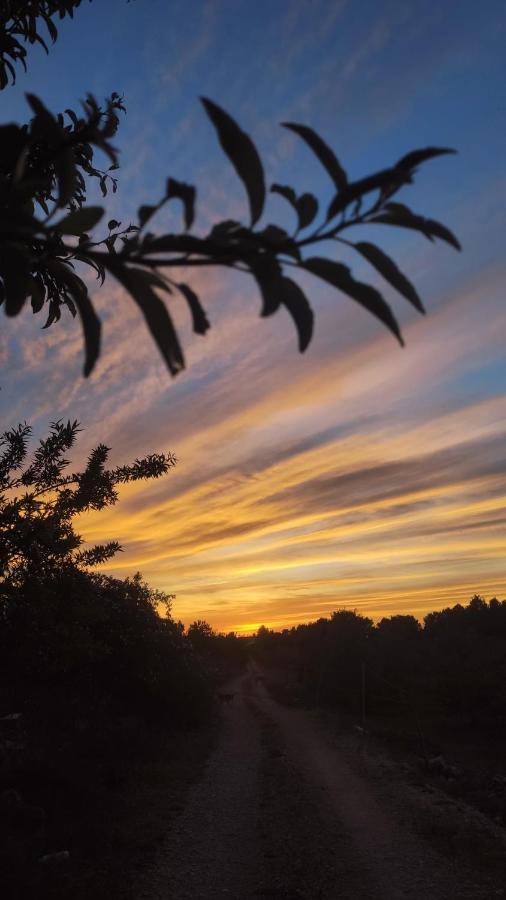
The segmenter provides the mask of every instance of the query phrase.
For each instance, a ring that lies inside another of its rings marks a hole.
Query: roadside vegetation
[[[265,664],[274,663],[286,673],[288,682],[303,700],[341,708],[355,714],[356,718],[399,713],[439,714],[451,720],[455,727],[474,728],[492,735],[506,735],[506,602],[493,598],[488,602],[476,594],[465,607],[461,604],[428,614],[421,624],[413,615],[392,615],[376,623],[352,610],[337,610],[330,617],[279,632],[260,628],[255,643],[255,653]]]
[[[120,860],[126,847],[130,856],[137,847],[156,840],[157,829],[163,829],[163,813],[155,788],[164,791],[173,763],[175,780],[187,783],[192,755],[196,767],[211,737],[214,687],[235,672],[243,657],[244,642],[232,635],[219,637],[205,622],[195,622],[187,631],[171,614],[172,596],[151,588],[140,575],[118,580],[93,569],[122,550],[117,542],[86,547],[74,526],[74,517],[89,509],[99,510],[117,502],[120,484],[165,476],[177,462],[171,454],[153,454],[123,467],[107,468],[109,449],[101,444],[93,449],[82,472],[69,472],[68,452],[73,448],[79,432],[78,422],[56,423],[29,456],[30,427],[25,424],[5,433],[0,440],[0,878],[3,896],[21,897],[65,894],[67,873],[78,859],[85,868],[96,856],[102,863],[109,853]],[[137,802],[119,825],[121,805],[135,787]],[[194,729],[193,750],[182,749],[178,737]],[[98,896],[96,884],[89,885],[81,872],[83,896]],[[99,880],[107,894],[107,881],[101,873]]]
[[[428,779],[447,792],[479,808],[499,824],[506,825],[506,602],[474,595],[467,605],[458,604],[426,615],[422,624],[412,615],[393,615],[376,622],[351,610],[338,610],[329,617],[278,632],[263,627],[258,630],[253,652],[264,669],[268,688],[282,702],[326,709],[338,729],[355,729],[367,747],[379,742],[418,781]]]

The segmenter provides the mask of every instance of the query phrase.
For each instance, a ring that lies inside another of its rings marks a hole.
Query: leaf
[[[76,114],[72,109],[68,108],[65,111],[65,112],[72,122],[73,125],[76,130],[79,126],[79,120]]]
[[[49,312],[48,317],[45,323],[42,327],[42,330],[48,329],[55,321],[59,321],[61,317],[60,308],[60,304],[54,300],[50,300],[49,307]]]
[[[318,201],[311,193],[304,193],[299,197],[297,206],[299,217],[299,229],[303,229],[312,223],[318,212]]]
[[[304,228],[312,222],[318,211],[318,203],[316,199],[312,194],[305,193],[298,198],[295,192],[291,187],[277,184],[271,185],[271,192],[277,193],[284,197],[292,206],[296,212],[298,217],[298,231]]]
[[[409,280],[402,273],[391,258],[376,246],[370,243],[365,242],[361,242],[353,245],[356,250],[397,290],[420,312],[424,314],[425,310],[416,290]]]
[[[76,165],[73,151],[70,147],[66,147],[55,157],[54,164],[58,186],[58,206],[62,207],[66,205],[72,197],[76,188]]]
[[[368,222],[375,223],[386,224],[414,230],[421,232],[427,239],[432,241],[436,237],[448,243],[456,249],[460,250],[461,246],[457,239],[450,230],[441,224],[435,221],[413,213],[409,208],[401,204],[394,203],[390,203],[385,205],[386,212],[371,218]]]
[[[430,159],[441,155],[454,154],[457,152],[453,149],[449,148],[443,148],[429,147],[424,149],[413,151],[402,157],[396,164],[395,168],[405,168],[410,169]]]
[[[159,206],[153,205],[142,205],[138,210],[138,218],[140,226],[143,227],[146,223],[153,215],[157,210]]]
[[[256,223],[262,214],[265,202],[265,182],[262,164],[255,146],[250,138],[223,109],[207,98],[202,97],[201,101],[216,130],[221,145],[243,183],[248,194],[252,226]]]
[[[294,281],[287,277],[283,277],[280,279],[282,294],[281,301],[291,315],[295,323],[298,335],[299,350],[302,354],[309,344],[312,336],[313,331],[314,317],[313,312],[302,290]]]
[[[149,283],[153,288],[156,287],[161,289],[172,295],[172,289],[162,275],[155,271],[151,270],[137,269],[137,268],[133,271],[141,272],[145,281]]]
[[[193,322],[193,331],[198,334],[204,335],[210,327],[210,323],[197,295],[189,286],[183,283],[180,283],[176,285],[185,298],[189,306]]]
[[[102,286],[105,280],[105,270],[103,266],[99,260],[88,257],[79,253],[75,253],[74,258],[92,267],[97,273],[97,278]]]
[[[25,93],[26,99],[35,115],[37,117],[47,130],[50,136],[60,136],[61,130],[58,128],[56,120],[52,114],[38,97],[31,93]]]
[[[42,282],[32,276],[29,277],[29,286],[28,288],[31,299],[32,312],[35,314],[41,310],[44,303],[45,296],[45,292]]]
[[[329,206],[327,214],[327,221],[329,221],[342,211],[352,202],[360,199],[373,190],[386,191],[396,191],[404,184],[413,182],[411,174],[408,170],[390,168],[378,172],[357,181],[349,184],[345,190],[335,196]]]
[[[86,378],[92,371],[99,356],[100,350],[101,324],[90,300],[85,283],[63,263],[50,258],[47,262],[47,267],[62,285],[63,284],[72,296],[80,316],[84,334],[85,344],[85,360],[83,373]],[[53,322],[49,319],[44,328]]]
[[[305,141],[315,154],[330,176],[339,191],[345,190],[348,183],[347,175],[332,150],[315,131],[307,126],[294,123],[282,123],[283,127],[287,128],[297,134]]]
[[[290,203],[295,210],[297,209],[297,196],[293,188],[275,183],[270,188],[271,192],[280,194],[282,196]]]
[[[303,268],[345,293],[382,321],[394,334],[402,347],[404,344],[398,324],[389,307],[379,292],[371,286],[357,281],[352,276],[349,268],[340,263],[318,257],[313,257],[304,261]]]
[[[65,234],[77,235],[78,236],[91,230],[103,217],[104,211],[103,207],[93,206],[77,209],[70,213],[54,226],[58,230]]]
[[[156,294],[146,274],[143,270],[126,266],[116,258],[110,257],[104,260],[105,266],[130,294],[139,307],[146,321],[148,328],[160,351],[173,377],[185,367],[184,357],[170,316],[164,304]]]
[[[30,260],[30,256],[24,248],[16,244],[6,242],[2,248],[0,256],[0,275],[3,280],[5,295],[5,311],[7,316],[12,317],[18,315],[22,308],[29,292]]]
[[[263,317],[267,317],[275,313],[279,308],[282,298],[282,271],[280,266],[276,259],[271,256],[263,255],[250,262],[250,266],[251,272],[257,283],[262,297],[263,303],[260,315]]]
[[[196,191],[195,187],[182,182],[177,181],[170,177],[167,182],[167,188],[166,197],[169,201],[172,198],[178,198],[183,202],[184,211],[185,229],[189,230],[193,224],[195,212],[195,203]]]

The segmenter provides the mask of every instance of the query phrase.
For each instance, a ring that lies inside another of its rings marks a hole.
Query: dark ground
[[[502,827],[457,791],[461,780],[425,770],[411,748],[404,746],[399,723],[382,732],[377,722],[368,734],[360,733],[351,718],[294,705],[253,662],[244,674],[221,690],[220,715],[206,727],[170,736],[139,734],[133,764],[111,760],[105,783],[80,784],[78,759],[67,761],[65,784],[75,783],[73,797],[62,797],[56,770],[53,787],[26,786],[32,801],[52,809],[52,817],[45,821],[31,853],[32,865],[18,866],[8,890],[0,891],[2,900],[212,900],[263,900],[456,900],[489,900],[506,895],[506,833]],[[69,858],[37,863],[42,852],[70,849]],[[494,766],[496,750],[491,746],[487,763]],[[52,802],[42,791],[53,790]]]
[[[402,898],[448,900],[495,898],[506,893],[506,842],[504,832],[479,813],[447,795],[406,766],[401,768],[361,735],[309,711],[280,705],[267,693],[258,669],[251,663],[248,673],[234,684],[234,700],[223,704],[223,726],[202,778],[190,790],[183,810],[173,820],[153,865],[147,868],[131,891],[136,900],[162,900],[280,898],[295,900],[394,900]]]

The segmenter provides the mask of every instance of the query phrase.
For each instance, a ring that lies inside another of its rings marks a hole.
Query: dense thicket
[[[332,705],[351,712],[360,718],[364,699],[366,715],[402,715],[411,714],[440,715],[459,726],[484,729],[494,732],[506,732],[506,602],[493,599],[488,602],[476,594],[467,606],[458,605],[427,615],[422,625],[412,615],[397,615],[383,619],[374,625],[372,620],[353,611],[341,610],[331,616],[278,633],[261,628],[256,638],[255,651],[261,660],[282,670],[304,700]]]
[[[88,510],[100,510],[116,503],[121,484],[164,476],[176,463],[172,454],[154,453],[123,466],[108,467],[109,447],[95,446],[81,471],[71,471],[67,453],[73,448],[79,432],[78,422],[55,422],[30,455],[31,428],[23,424],[0,435],[0,893],[5,897],[42,896],[38,859],[63,841],[73,851],[89,835],[98,834],[94,819],[107,798],[107,790],[133,774],[142,759],[156,759],[167,736],[204,721],[211,708],[213,681],[206,660],[171,614],[172,595],[150,588],[139,574],[123,580],[92,570],[122,549],[116,541],[87,547],[75,527],[75,517]],[[24,870],[33,876],[32,893],[25,894]]]
[[[189,641],[170,613],[172,596],[152,589],[138,575],[121,581],[94,572],[89,568],[106,561],[122,549],[116,541],[87,548],[75,528],[75,517],[89,510],[100,510],[117,502],[119,484],[164,476],[176,463],[172,454],[151,454],[128,465],[107,467],[109,448],[100,444],[91,451],[83,471],[70,472],[66,453],[73,448],[80,429],[77,422],[55,422],[29,459],[30,426],[21,425],[0,436],[0,715],[20,708],[24,713],[43,708],[46,716],[56,713],[61,720],[85,720],[92,715],[126,712],[181,720],[196,715],[205,695],[203,675]]]

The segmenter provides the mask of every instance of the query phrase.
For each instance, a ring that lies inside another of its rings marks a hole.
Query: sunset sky
[[[302,357],[287,313],[259,320],[260,302],[252,280],[237,273],[184,273],[205,304],[213,328],[204,338],[192,334],[185,307],[171,301],[187,357],[187,370],[171,380],[131,301],[111,279],[100,292],[91,285],[104,321],[103,354],[91,378],[83,380],[80,325],[69,318],[45,332],[41,316],[2,320],[0,409],[4,429],[27,419],[39,437],[54,419],[78,418],[84,428],[74,459],[80,463],[99,440],[111,447],[113,465],[153,451],[172,450],[179,465],[163,480],[125,488],[116,507],[84,518],[79,528],[89,541],[120,540],[126,551],[104,568],[120,577],[140,570],[152,585],[176,594],[173,614],[187,623],[201,617],[223,630],[251,631],[261,624],[282,628],[347,606],[376,618],[402,611],[422,617],[427,611],[469,599],[472,594],[506,597],[506,301],[506,12],[503,0],[427,2],[355,0],[170,0],[94,0],[61,26],[59,41],[49,55],[32,50],[28,74],[3,94],[2,122],[28,119],[24,91],[35,91],[55,111],[75,106],[91,90],[99,99],[115,90],[124,95],[128,112],[115,142],[122,151],[118,193],[107,201],[108,213],[128,225],[140,204],[159,200],[168,175],[198,186],[197,233],[223,218],[248,218],[244,190],[222,152],[198,99],[203,93],[227,109],[255,139],[269,179],[329,199],[332,184],[302,142],[278,125],[286,120],[310,124],[333,146],[352,179],[391,164],[409,150],[432,144],[457,148],[459,154],[428,162],[399,199],[417,211],[443,221],[458,235],[464,251],[382,226],[362,235],[383,247],[414,282],[429,312],[423,319],[358,258],[352,260],[355,275],[380,287],[400,318],[407,347],[402,350],[383,326],[346,298],[308,278],[303,282],[316,313],[315,336]],[[285,201],[273,194],[262,222],[290,223]],[[156,228],[178,230],[180,211],[177,205],[154,221]]]

